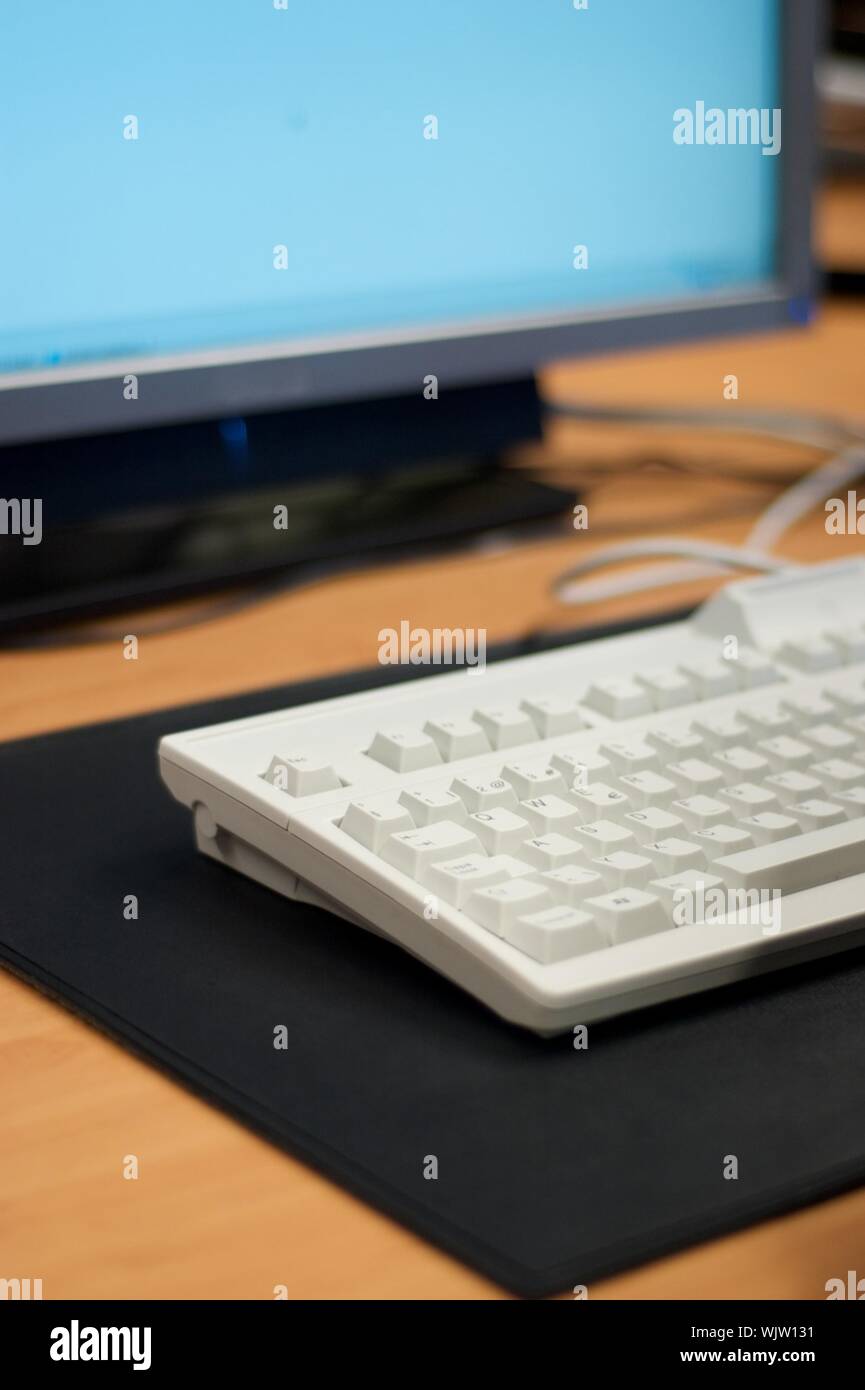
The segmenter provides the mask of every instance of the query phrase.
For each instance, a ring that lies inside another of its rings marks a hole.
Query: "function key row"
[[[422,728],[396,727],[377,732],[367,752],[370,757],[397,772],[412,772],[442,763],[548,739],[587,728],[579,705],[615,720],[628,719],[775,682],[782,679],[773,662],[748,648],[740,652],[735,662],[716,658],[698,660],[675,667],[652,670],[640,674],[599,679],[590,685],[579,702],[554,695],[523,700],[520,704],[475,709],[470,717],[428,720]]]
[[[804,673],[816,673],[835,669],[865,660],[865,626],[850,625],[845,627],[801,639],[787,641],[776,653],[778,659]]]
[[[367,752],[370,757],[397,772],[411,771],[542,740],[585,729],[587,725],[574,700],[552,696],[524,700],[518,705],[505,704],[476,709],[470,717],[429,719],[421,729],[398,727],[381,731],[375,735]]]

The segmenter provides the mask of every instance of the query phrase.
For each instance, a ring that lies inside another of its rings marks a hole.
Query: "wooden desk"
[[[45,1298],[270,1298],[277,1283],[299,1298],[498,1298],[502,1291],[231,1121],[21,983],[0,974],[0,1276],[42,1277]],[[8,738],[372,664],[378,630],[408,617],[415,625],[486,627],[491,641],[545,626],[576,626],[576,616],[550,599],[548,583],[577,556],[634,525],[739,540],[772,488],[716,478],[720,459],[765,472],[800,467],[805,456],[793,449],[652,431],[560,425],[552,429],[544,461],[566,476],[593,474],[589,532],[578,536],[567,528],[544,542],[496,548],[335,579],[179,631],[147,634],[158,615],[136,615],[115,625],[115,639],[71,647],[0,654],[0,734]],[[594,401],[720,405],[724,375],[739,376],[741,409],[761,404],[850,415],[861,411],[865,309],[834,305],[809,331],[557,367],[546,376],[547,391]],[[591,1287],[592,1298],[821,1298],[827,1278],[861,1265],[865,1236],[864,1190],[656,1262]],[[818,515],[788,537],[787,554],[816,559],[857,541],[828,540]],[[644,461],[649,452],[701,464],[708,473],[691,481],[671,472],[620,473],[622,458]],[[118,636],[140,633],[140,660],[124,661]],[[142,1174],[136,1183],[121,1179],[122,1158],[139,1154]],[[608,604],[585,615],[595,623],[627,610]],[[652,611],[660,599],[650,594],[626,611]],[[671,603],[700,597],[700,587],[668,596]]]

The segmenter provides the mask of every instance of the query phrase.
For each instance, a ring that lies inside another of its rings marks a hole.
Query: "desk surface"
[[[270,1298],[277,1283],[299,1298],[497,1298],[499,1289],[228,1119],[24,985],[3,974],[0,978],[0,1188],[0,1275],[42,1278],[45,1298]],[[527,460],[590,488],[590,530],[577,536],[565,526],[547,539],[370,571],[279,594],[215,618],[197,604],[174,607],[170,617],[189,625],[165,632],[165,613],[135,614],[80,645],[0,653],[0,732],[10,738],[373,664],[378,631],[408,617],[416,625],[486,627],[489,642],[545,627],[575,627],[578,616],[550,598],[549,583],[578,556],[634,528],[740,541],[780,477],[807,464],[808,454],[779,445],[653,430],[559,424],[552,428],[542,455]],[[724,376],[739,376],[739,406],[810,408],[843,416],[861,414],[865,307],[832,305],[808,331],[556,367],[545,375],[546,392],[595,402],[720,406]],[[593,1286],[592,1298],[823,1298],[826,1278],[857,1266],[865,1243],[865,1189],[671,1257]],[[580,621],[598,622],[698,599],[706,588],[699,587],[591,608]],[[784,549],[797,559],[839,555],[814,516],[791,532]],[[124,661],[119,636],[133,631],[141,638],[138,662]],[[123,1158],[132,1152],[140,1157],[139,1181],[122,1179]],[[669,468],[675,462],[697,468],[696,474]],[[720,476],[730,466],[752,477]]]

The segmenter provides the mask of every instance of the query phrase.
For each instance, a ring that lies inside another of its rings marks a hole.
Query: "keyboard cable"
[[[772,410],[743,412],[733,420],[725,412],[697,409],[686,411],[661,408],[602,407],[550,399],[544,405],[550,414],[585,422],[650,425],[748,434],[822,450],[830,457],[790,486],[763,511],[742,545],[728,545],[695,538],[659,537],[607,545],[560,574],[551,585],[554,596],[565,605],[583,605],[696,580],[726,577],[735,570],[768,573],[804,568],[797,562],[772,554],[782,535],[828,497],[865,473],[865,427],[816,415],[793,415]],[[596,571],[637,560],[656,560],[663,557],[675,557],[674,564],[650,564],[610,578],[588,579]]]

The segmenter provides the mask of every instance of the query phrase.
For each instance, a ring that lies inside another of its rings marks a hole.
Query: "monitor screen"
[[[110,0],[5,0],[0,13],[0,159],[5,213],[0,222],[0,373],[19,383],[114,371],[119,361],[158,366],[457,335],[743,297],[760,292],[777,274],[781,134],[781,4],[776,0],[727,0],[723,5],[637,0],[373,0],[152,0],[137,6]]]

